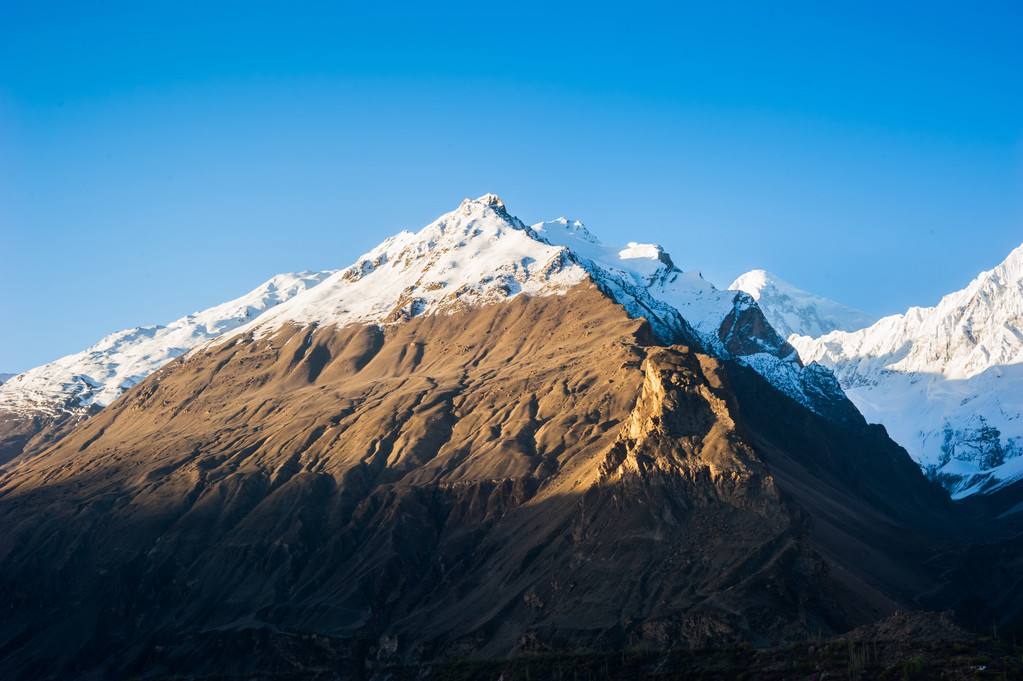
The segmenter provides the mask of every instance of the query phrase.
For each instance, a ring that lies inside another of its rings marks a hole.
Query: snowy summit
[[[757,300],[773,327],[786,338],[792,335],[817,336],[838,330],[851,331],[869,326],[877,319],[859,310],[824,297],[807,292],[792,285],[764,269],[756,269],[739,276],[728,289],[745,291]]]
[[[966,288],[943,297],[935,307],[913,307],[905,313],[882,318],[871,326],[855,331],[834,331],[818,337],[794,336],[789,339],[805,362],[819,362],[832,369],[848,395],[868,420],[884,424],[889,432],[930,474],[944,483],[956,497],[993,490],[1023,476],[1023,395],[1018,387],[1023,379],[1023,245],[996,267],[979,275]]]
[[[759,310],[753,298],[743,292],[719,290],[695,272],[682,272],[660,245],[636,242],[614,247],[603,244],[580,221],[564,218],[528,225],[511,215],[498,195],[488,194],[464,202],[417,232],[403,231],[389,238],[343,270],[279,275],[241,298],[162,326],[139,327],[112,334],[88,349],[18,375],[0,386],[0,412],[50,415],[80,414],[105,406],[149,374],[183,353],[201,351],[204,344],[226,342],[242,334],[265,335],[285,324],[313,325],[394,324],[422,315],[454,313],[465,308],[503,302],[521,295],[560,295],[579,283],[592,282],[634,315],[645,317],[664,339],[697,338],[708,351],[745,361],[793,398],[810,406],[813,396],[838,389],[830,375],[812,367],[804,370],[790,347],[767,325],[754,322]]]

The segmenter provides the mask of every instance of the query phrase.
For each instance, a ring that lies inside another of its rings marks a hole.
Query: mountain
[[[962,594],[946,587],[947,560],[936,560],[964,529],[946,497],[878,426],[868,425],[821,367],[802,367],[747,294],[721,291],[677,268],[662,248],[639,244],[607,249],[575,220],[525,225],[489,194],[463,204],[417,233],[403,233],[274,309],[171,360],[48,447],[0,469],[0,675],[4,678],[363,678],[385,664],[577,649],[680,648],[798,641],[863,626],[902,610],[955,606]]]
[[[17,374],[13,373],[0,373],[0,384],[2,384],[12,378]]]
[[[832,300],[802,290],[784,281],[766,270],[756,269],[742,275],[732,282],[728,289],[745,291],[757,301],[771,325],[785,338],[796,335],[816,337],[834,331],[852,331],[869,326],[876,318]]]
[[[206,341],[248,322],[275,306],[320,283],[333,272],[304,272],[277,275],[242,297],[181,318],[165,326],[156,325],[130,328],[111,334],[85,350],[11,377],[0,384],[0,464],[16,456],[30,443],[45,444],[62,431],[64,426],[72,425],[96,412],[164,364]]]
[[[430,314],[448,314],[525,295],[534,296],[558,295],[589,279],[634,316],[644,316],[662,337],[683,338],[720,355],[735,358],[758,371],[783,392],[814,410],[828,409],[844,400],[831,374],[817,367],[803,368],[794,351],[772,328],[753,299],[743,292],[718,290],[698,273],[681,271],[659,245],[632,242],[623,248],[606,247],[578,221],[564,218],[528,226],[509,214],[499,197],[489,194],[462,204],[415,234],[406,231],[388,239],[347,268],[328,277],[323,284],[221,337],[222,342],[247,334],[267,335],[283,324],[391,324]]]
[[[962,290],[947,295],[934,307],[908,309],[907,313],[886,317],[860,331],[834,331],[817,337],[793,336],[788,339],[805,362],[822,364],[832,369],[845,391],[868,421],[881,423],[926,471],[947,486],[955,498],[994,491],[1023,477],[1023,393],[1019,388],[1023,379],[1023,246],[1013,251],[1003,263],[979,275]],[[759,301],[769,319],[773,316],[768,298]]]
[[[791,348],[773,331],[747,296],[717,289],[696,273],[681,272],[658,245],[632,243],[621,249],[604,246],[579,222],[563,218],[528,227],[507,214],[498,196],[488,195],[463,204],[416,235],[406,231],[389,238],[346,270],[278,275],[244,296],[163,326],[137,327],[114,333],[83,351],[30,370],[0,386],[0,464],[25,451],[45,447],[77,423],[99,411],[126,390],[174,358],[213,338],[275,327],[281,323],[392,323],[420,315],[461,309],[517,296],[557,294],[590,275],[636,315],[644,315],[665,334],[683,333],[720,352],[741,356],[794,398],[820,409],[839,389],[829,374],[801,368]],[[473,234],[460,232],[456,225],[467,218],[474,220]],[[298,295],[322,284],[317,294]]]

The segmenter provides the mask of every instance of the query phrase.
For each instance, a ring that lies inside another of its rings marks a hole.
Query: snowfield
[[[728,288],[732,290],[740,290],[749,293],[760,305],[771,324],[784,338],[794,334],[815,337],[837,330],[852,331],[871,325],[876,319],[870,315],[827,298],[804,291],[760,268],[741,275]]]
[[[883,424],[895,441],[904,446],[929,475],[942,482],[956,498],[995,489],[1023,477],[1023,294],[1023,246],[1018,247],[997,267],[982,273],[961,290],[945,296],[933,307],[913,307],[903,314],[888,316],[858,330],[847,328],[857,320],[840,307],[834,318],[837,303],[817,304],[811,294],[794,293],[784,284],[760,286],[757,294],[759,274],[744,275],[732,285],[751,291],[774,324],[786,324],[796,332],[787,338],[806,363],[817,362],[831,369],[849,397],[869,421]],[[812,332],[830,325],[837,329],[817,335]]]

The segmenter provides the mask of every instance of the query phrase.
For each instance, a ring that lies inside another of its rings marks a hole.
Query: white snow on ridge
[[[474,306],[511,299],[521,294],[537,296],[558,295],[589,279],[602,286],[632,313],[648,317],[658,330],[670,332],[680,329],[679,314],[713,346],[721,321],[734,308],[737,292],[718,290],[697,273],[681,272],[659,245],[634,243],[618,249],[601,243],[581,222],[562,218],[529,226],[508,214],[499,196],[488,194],[474,200],[467,199],[457,208],[415,233],[404,231],[386,240],[347,269],[341,270],[316,287],[215,341],[219,343],[243,334],[266,335],[285,323],[310,324],[396,323],[423,314],[449,313]]]
[[[630,315],[645,317],[664,338],[676,338],[688,328],[697,333],[706,348],[727,356],[726,342],[718,337],[724,321],[757,306],[748,293],[718,290],[696,272],[681,272],[659,245],[631,242],[620,249],[603,244],[580,222],[563,218],[528,226],[509,214],[499,196],[488,194],[474,200],[465,199],[457,209],[440,217],[416,233],[405,231],[391,237],[349,267],[330,276],[322,284],[303,293],[252,321],[210,342],[215,345],[243,335],[266,336],[285,324],[307,325],[392,324],[422,315],[448,314],[471,307],[510,300],[521,294],[536,296],[559,295],[585,280],[594,282],[626,308]],[[757,354],[748,363],[768,378],[785,377],[775,385],[805,405],[813,407],[807,391],[828,389],[819,372],[804,372],[795,355],[773,331],[751,343]]]
[[[866,362],[857,361],[857,373],[870,374],[885,368],[896,371],[936,373],[950,379],[965,379],[979,374],[994,366],[1023,363],[1023,246],[1019,246],[997,267],[979,275],[963,289],[943,297],[936,306],[928,308],[912,307],[904,314],[885,317],[871,327],[852,333],[832,332],[812,342],[802,341],[807,353],[834,361],[854,359],[870,359]]]
[[[520,294],[541,295],[562,293],[585,279],[586,271],[566,257],[562,249],[537,240],[527,227],[507,214],[498,196],[486,195],[474,201],[466,200],[456,210],[444,215],[417,233],[400,232],[361,257],[355,264],[330,276],[321,284],[225,336],[222,340],[250,332],[261,335],[274,331],[284,323],[337,325],[399,322],[420,315],[447,312],[513,298]]]
[[[509,214],[498,196],[490,194],[463,203],[416,233],[404,231],[389,238],[343,270],[277,276],[246,296],[163,326],[137,327],[112,334],[86,350],[25,372],[0,386],[0,411],[29,412],[57,415],[101,407],[177,356],[245,335],[264,337],[286,324],[308,325],[391,324],[428,314],[447,314],[524,295],[559,295],[587,280],[597,285],[633,315],[645,317],[663,338],[697,340],[709,351],[746,362],[791,397],[814,409],[813,394],[840,393],[830,374],[804,370],[789,347],[760,318],[753,298],[741,291],[720,291],[695,272],[681,272],[659,245],[631,242],[619,249],[604,245],[579,222],[563,218],[528,226]]]
[[[109,335],[87,349],[17,375],[0,385],[0,409],[19,413],[32,412],[54,416],[63,413],[78,413],[93,405],[103,407],[154,371],[181,354],[204,342],[251,320],[273,307],[324,280],[331,272],[279,274],[242,297],[181,318],[165,326],[145,326],[122,330]]]
[[[1013,251],[1003,263],[979,275],[963,289],[945,296],[935,307],[910,309],[904,314],[886,317],[858,331],[834,331],[818,337],[796,336],[788,338],[805,362],[818,362],[832,369],[846,393],[869,421],[881,423],[926,471],[945,483],[955,497],[986,491],[1021,477],[1023,466],[1018,460],[1023,452],[1023,321],[1023,245]]]
[[[758,302],[772,326],[785,338],[793,335],[818,336],[837,330],[852,331],[869,326],[876,321],[875,317],[827,298],[804,291],[762,269],[756,269],[742,275],[732,282],[728,289],[746,291]]]
[[[631,282],[654,300],[676,311],[712,346],[716,343],[717,333],[722,321],[733,309],[736,303],[736,293],[718,289],[708,282],[696,271],[683,271],[677,268],[668,254],[659,245],[631,242],[623,248],[609,247],[598,241],[579,220],[559,219],[536,224],[531,228],[545,241],[568,248],[598,280],[612,279]],[[622,304],[628,305],[616,294]]]

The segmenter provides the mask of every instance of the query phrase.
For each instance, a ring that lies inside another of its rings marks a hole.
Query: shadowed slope
[[[202,664],[211,640],[227,637],[243,648],[219,672],[239,675],[280,663],[258,631],[321,636],[325,658],[363,668],[363,658],[412,660],[457,654],[501,655],[550,646],[707,645],[729,641],[783,641],[819,631],[839,631],[913,604],[921,554],[844,522],[865,511],[894,532],[919,532],[945,510],[903,452],[866,424],[832,423],[783,397],[753,371],[676,346],[658,348],[644,321],[633,319],[595,288],[584,284],[561,296],[518,299],[457,314],[422,317],[394,326],[284,327],[272,336],[217,344],[163,368],[53,447],[4,470],[0,483],[0,609],[0,673],[13,679],[65,676],[104,666],[116,673],[183,673]],[[884,469],[896,500],[842,478],[848,465]],[[835,526],[870,554],[867,559],[839,550]],[[814,497],[821,484],[830,486],[831,512],[821,522],[814,514],[827,503]],[[173,670],[152,671],[173,650]]]

